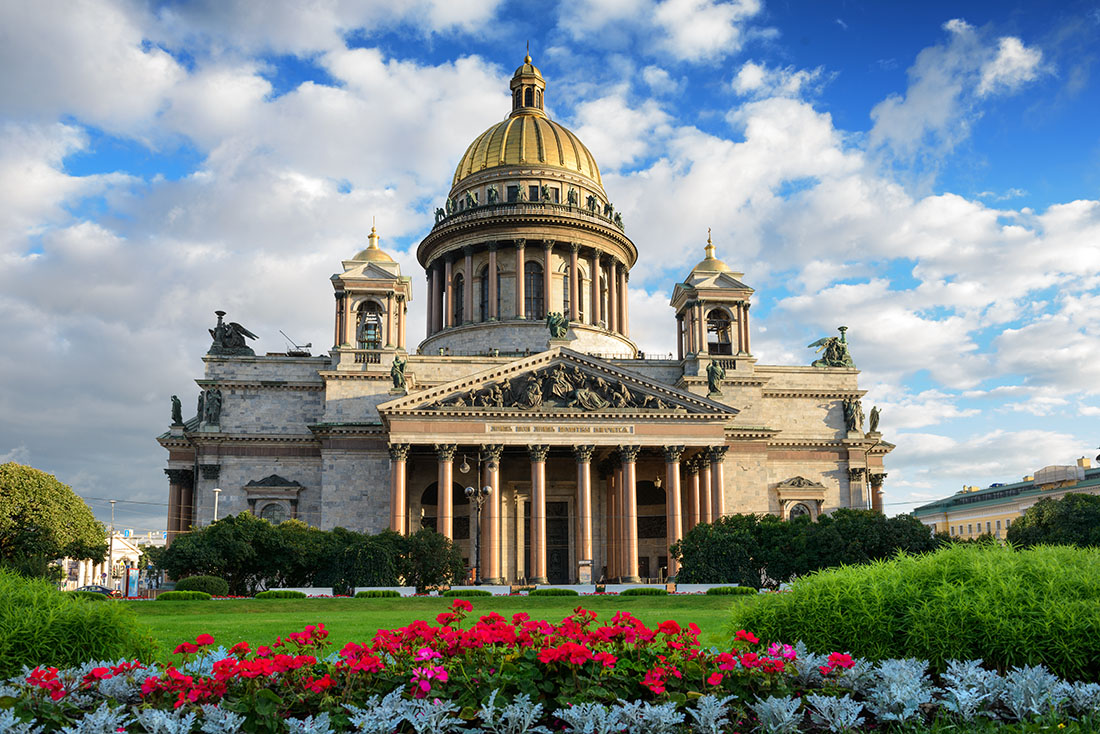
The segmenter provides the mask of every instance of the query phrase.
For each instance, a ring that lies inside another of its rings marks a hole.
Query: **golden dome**
[[[368,262],[372,261],[379,262],[394,262],[391,256],[381,250],[378,246],[379,237],[376,232],[376,228],[372,226],[371,233],[368,238],[369,243],[367,248],[361,251],[354,256],[351,260]]]
[[[714,257],[715,248],[711,241],[710,233],[708,228],[708,239],[705,249],[706,257],[692,269],[692,273],[701,272],[732,272],[731,268],[723,262]]]
[[[532,64],[529,54],[521,66],[517,68],[510,84],[513,97],[513,108],[509,118],[492,126],[473,141],[458,164],[453,181],[454,186],[468,176],[493,167],[525,166],[555,167],[583,175],[593,181],[602,189],[602,180],[593,155],[572,132],[547,117],[544,111],[544,97],[545,83],[539,70]]]

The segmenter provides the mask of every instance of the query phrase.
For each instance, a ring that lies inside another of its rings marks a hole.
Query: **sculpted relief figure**
[[[565,339],[568,328],[568,321],[561,312],[549,312],[547,316],[546,322],[550,332],[550,339]]]
[[[533,375],[530,375],[525,385],[523,399],[523,407],[531,409],[536,409],[542,407],[543,403],[543,395],[541,387],[537,378]]]
[[[819,353],[823,352],[821,357],[813,362],[811,366],[818,367],[845,367],[852,368],[856,366],[849,352],[845,334],[847,327],[842,325],[839,329],[841,337],[824,337],[810,344],[807,348],[816,348]]]
[[[212,338],[212,344],[207,354],[226,356],[254,356],[253,350],[246,345],[245,338],[256,340],[257,336],[236,322],[225,323],[223,319],[225,311],[216,311],[217,323],[214,328],[208,330]]]
[[[864,414],[860,400],[856,399],[849,399],[844,401],[843,406],[846,426],[846,430],[850,432],[861,432],[865,415]]]

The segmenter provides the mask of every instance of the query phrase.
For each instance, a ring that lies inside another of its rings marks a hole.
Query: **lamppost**
[[[475,560],[476,564],[475,585],[479,585],[482,583],[480,562],[480,518],[482,506],[491,493],[491,488],[488,486],[484,486],[479,489],[469,486],[465,490],[465,494],[468,500],[474,504],[476,509],[475,518]]]
[[[213,490],[214,495],[213,518],[213,522],[217,522],[218,518],[218,510],[219,496],[223,489],[215,487]]]
[[[113,544],[115,529],[115,508],[116,500],[110,500],[111,510],[111,523],[109,544],[108,581],[108,588],[113,588]]]

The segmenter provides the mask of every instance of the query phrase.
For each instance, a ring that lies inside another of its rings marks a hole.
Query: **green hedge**
[[[184,578],[176,582],[175,586],[175,590],[180,591],[199,591],[204,592],[213,596],[227,596],[229,593],[229,585],[227,581],[219,577],[198,575]]]
[[[254,598],[259,599],[303,599],[307,598],[307,594],[303,592],[294,590],[266,590],[256,594]]]
[[[156,597],[156,601],[186,601],[211,600],[211,595],[207,593],[199,591],[168,591],[160,594]]]
[[[45,579],[29,579],[0,568],[0,681],[16,674],[25,666],[45,665],[59,667],[75,666],[90,660],[115,660],[120,658],[150,660],[155,652],[155,644],[148,630],[140,626],[132,609],[123,604],[98,604],[86,602],[83,597],[59,592]]]
[[[355,594],[355,598],[398,598],[402,596],[398,591],[390,589],[373,589],[360,591]]]
[[[713,587],[706,590],[706,595],[753,595],[757,593],[756,589],[752,587],[740,586],[723,586],[721,587]]]
[[[106,595],[95,592],[85,591],[70,591],[64,592],[66,596],[75,599],[80,599],[90,601],[106,601],[109,599]]]
[[[577,591],[573,589],[557,588],[539,588],[531,590],[528,594],[530,596],[577,596],[579,595]]]
[[[448,597],[488,597],[492,596],[490,591],[478,589],[474,589],[472,590],[448,590],[442,593],[441,596]]]
[[[892,560],[823,571],[795,582],[788,593],[763,596],[734,610],[730,631],[747,628],[765,641],[804,642],[815,652],[842,650],[873,659],[913,657],[928,659],[935,670],[942,671],[949,659],[983,659],[988,666],[1003,670],[1013,666],[1043,664],[1064,678],[1096,680],[1100,669],[1100,549],[1042,546],[1023,551],[994,545],[963,544],[920,556],[900,555]]]
[[[667,596],[668,593],[666,589],[662,587],[634,587],[623,590],[619,596]]]

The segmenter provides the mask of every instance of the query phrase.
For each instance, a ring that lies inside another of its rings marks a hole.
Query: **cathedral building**
[[[333,346],[326,357],[297,352],[256,356],[246,343],[254,335],[219,312],[202,378],[197,416],[184,422],[179,409],[159,442],[168,452],[170,536],[244,510],[275,522],[294,517],[324,529],[412,532],[428,526],[452,538],[488,582],[559,583],[675,576],[668,549],[694,526],[734,512],[816,516],[843,507],[882,507],[883,458],[893,447],[878,434],[876,414],[865,431],[860,391],[844,333],[814,343],[825,351],[812,366],[758,365],[749,343],[752,290],[707,240],[704,257],[673,289],[668,326],[676,341],[675,355],[645,355],[631,339],[627,282],[639,255],[602,183],[596,159],[577,137],[545,114],[546,81],[528,56],[511,79],[511,113],[473,140],[458,164],[448,198],[416,252],[425,277],[416,284],[382,248],[373,228],[366,248],[348,259],[331,279],[334,291]],[[425,337],[419,345],[408,345],[407,306],[415,295],[427,301]],[[488,488],[478,527],[466,488]]]

